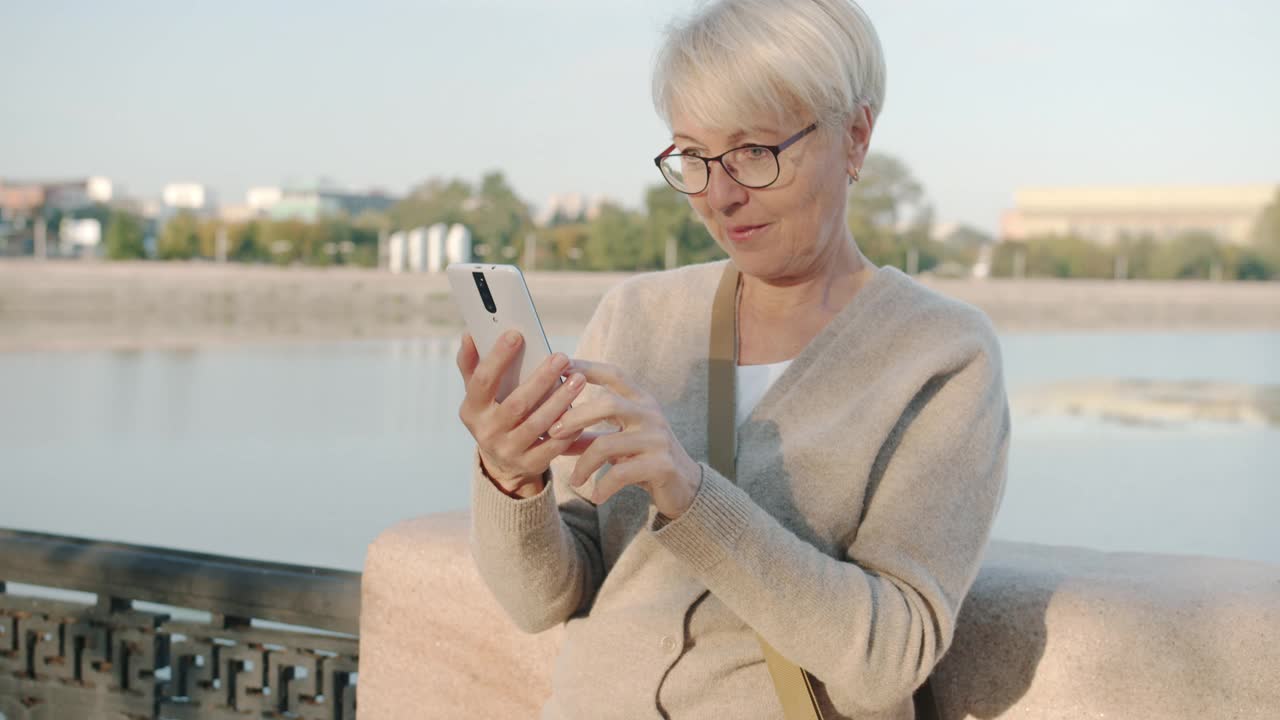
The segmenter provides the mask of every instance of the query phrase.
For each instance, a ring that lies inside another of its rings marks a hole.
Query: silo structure
[[[406,237],[408,264],[409,272],[423,272],[426,267],[428,251],[427,242],[427,229],[423,226],[409,231]]]
[[[444,223],[438,223],[431,226],[427,231],[427,254],[426,271],[432,273],[440,272],[444,266],[445,242],[448,229]]]
[[[398,231],[389,235],[387,248],[388,260],[388,268],[390,272],[398,274],[404,272],[406,267],[406,233],[402,231]]]
[[[468,228],[459,223],[451,226],[446,239],[446,265],[453,263],[466,263],[471,262],[472,254],[472,241],[471,234]]]

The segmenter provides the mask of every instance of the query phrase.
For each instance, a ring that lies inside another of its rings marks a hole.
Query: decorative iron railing
[[[0,716],[7,720],[153,720],[279,718],[353,720],[356,710],[360,573],[18,531],[0,530]],[[38,597],[5,591],[5,581],[96,594],[96,603]]]

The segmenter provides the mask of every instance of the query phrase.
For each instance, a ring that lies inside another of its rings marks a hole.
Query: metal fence
[[[0,716],[8,720],[153,720],[284,718],[352,720],[356,713],[360,573],[250,560],[167,549],[0,529]],[[96,602],[34,597],[5,591],[5,581],[96,594]]]

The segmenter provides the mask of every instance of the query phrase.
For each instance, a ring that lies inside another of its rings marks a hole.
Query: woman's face
[[[846,212],[848,177],[861,165],[870,131],[862,132],[863,122],[850,121],[848,128],[820,128],[783,150],[778,157],[780,173],[776,182],[762,190],[744,187],[727,175],[720,163],[711,163],[709,183],[705,190],[688,199],[709,232],[742,272],[766,280],[781,282],[801,280],[819,272],[829,258],[839,251],[847,239]],[[769,124],[725,130],[701,127],[677,111],[672,116],[673,139],[678,152],[714,156],[746,144],[778,145],[813,121],[810,117],[797,117],[786,125]]]

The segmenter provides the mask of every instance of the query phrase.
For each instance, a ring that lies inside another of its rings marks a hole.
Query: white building
[[[246,194],[246,204],[255,214],[267,214],[283,199],[283,188],[271,186],[249,188]]]
[[[442,222],[428,227],[420,227],[407,231],[397,231],[387,237],[387,269],[393,273],[412,272],[434,273],[443,271],[447,265],[457,262],[471,262],[472,238],[469,230],[461,224],[447,225]]]
[[[1264,208],[1276,198],[1278,185],[1257,185],[1189,187],[1101,187],[1020,189],[1015,194],[1014,208],[1004,214],[1001,225],[1001,239],[1019,240],[1047,235],[1073,235],[1108,246],[1125,237],[1151,236],[1161,241],[1189,232],[1205,232],[1229,244],[1244,244],[1250,241],[1253,227]]]
[[[470,262],[472,254],[472,237],[469,229],[461,224],[455,224],[449,228],[445,243],[445,261],[446,265],[454,263],[465,263]]]
[[[224,205],[220,206],[217,212],[217,216],[221,221],[229,223],[237,223],[246,222],[254,219],[260,215],[250,206],[246,204],[238,205]]]
[[[43,183],[43,203],[48,207],[69,211],[87,207],[96,204],[109,204],[114,196],[112,183],[107,177],[94,176],[84,179]]]
[[[446,263],[445,252],[445,243],[448,232],[448,226],[443,223],[438,223],[428,227],[426,235],[426,248],[425,271],[431,273],[436,273],[442,271]]]
[[[594,220],[598,215],[601,208],[607,201],[606,197],[599,195],[589,196],[583,193],[551,194],[547,202],[534,219],[538,225],[544,226],[557,222],[580,222]]]
[[[84,248],[95,248],[102,242],[102,227],[98,220],[93,218],[77,219],[64,218],[59,225],[59,239],[64,248],[69,249],[73,247]]]
[[[187,210],[197,212],[211,211],[215,204],[212,191],[204,185],[196,183],[172,183],[164,186],[162,192],[162,201],[166,208],[176,210]]]
[[[405,235],[406,257],[406,265],[409,272],[419,273],[425,270],[427,254],[427,235],[426,228],[420,227],[408,231]]]
[[[403,231],[397,231],[388,237],[387,255],[388,259],[388,268],[390,272],[398,274],[404,272],[407,266],[407,234]]]
[[[92,202],[104,204],[110,203],[113,197],[113,184],[110,179],[102,176],[90,176],[86,182],[86,193]]]

